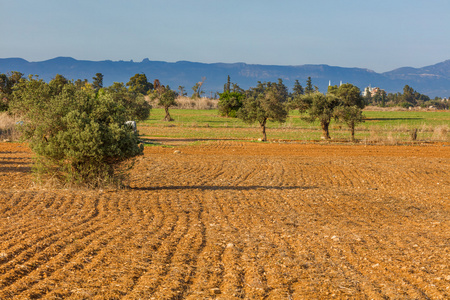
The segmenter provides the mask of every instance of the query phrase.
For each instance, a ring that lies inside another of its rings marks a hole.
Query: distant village
[[[448,110],[450,107],[449,97],[442,98],[438,97],[431,99],[427,95],[421,94],[413,89],[413,88],[407,85],[403,89],[403,94],[399,92],[395,93],[388,93],[383,89],[379,87],[373,87],[370,85],[361,90],[361,94],[364,98],[366,102],[366,105],[373,106],[387,107],[398,106],[412,110],[419,110],[423,109],[434,110],[438,109],[441,110]],[[331,79],[328,86],[332,87]],[[339,86],[343,84],[341,80]]]

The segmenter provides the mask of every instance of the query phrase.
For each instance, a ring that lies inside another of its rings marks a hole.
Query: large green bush
[[[23,116],[25,121],[22,130],[26,139],[30,141],[30,146],[35,155],[34,171],[40,181],[55,180],[66,185],[78,185],[90,187],[97,187],[112,184],[120,184],[133,162],[133,158],[143,153],[143,147],[139,141],[137,133],[124,124],[130,117],[129,112],[123,102],[118,100],[113,93],[102,89],[96,92],[92,89],[77,89],[74,84],[68,83],[58,92],[43,81],[35,78],[30,77],[23,81],[15,88],[11,110],[15,114]],[[150,108],[146,110],[148,116]]]
[[[237,117],[237,112],[243,105],[245,98],[245,94],[238,92],[232,92],[226,91],[222,93],[220,93],[220,98],[218,103],[218,107],[219,113],[221,116],[232,117]]]

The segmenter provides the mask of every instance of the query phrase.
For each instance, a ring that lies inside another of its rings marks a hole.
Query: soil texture
[[[26,144],[0,142],[0,299],[446,299],[450,299],[450,149],[445,143],[420,146],[385,146],[293,144],[216,141],[196,145],[171,148],[158,146],[146,147],[144,156],[139,157],[126,189],[117,190],[70,190],[34,186],[32,179],[32,155]]]

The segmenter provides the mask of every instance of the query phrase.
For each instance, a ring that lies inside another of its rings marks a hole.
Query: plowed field
[[[144,156],[139,158],[127,189],[90,191],[46,189],[33,186],[31,175],[31,154],[26,145],[0,143],[0,299],[334,299],[450,299],[450,146],[441,144],[422,146],[360,146],[297,144],[268,144],[244,142],[218,141],[200,145],[180,147],[181,153],[174,153],[175,148],[147,147]]]

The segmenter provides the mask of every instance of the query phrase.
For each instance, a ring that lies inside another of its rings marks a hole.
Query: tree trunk
[[[322,122],[321,125],[323,132],[323,138],[327,140],[331,139],[330,138],[329,131],[329,122]]]
[[[350,127],[351,131],[351,141],[354,142],[355,140],[355,125],[351,125]]]
[[[173,120],[170,115],[169,112],[169,107],[164,107],[165,111],[165,115],[166,113],[164,120],[165,121],[173,121]]]
[[[260,124],[262,129],[263,137],[262,141],[267,141],[266,130],[266,119],[264,119],[264,121]]]

